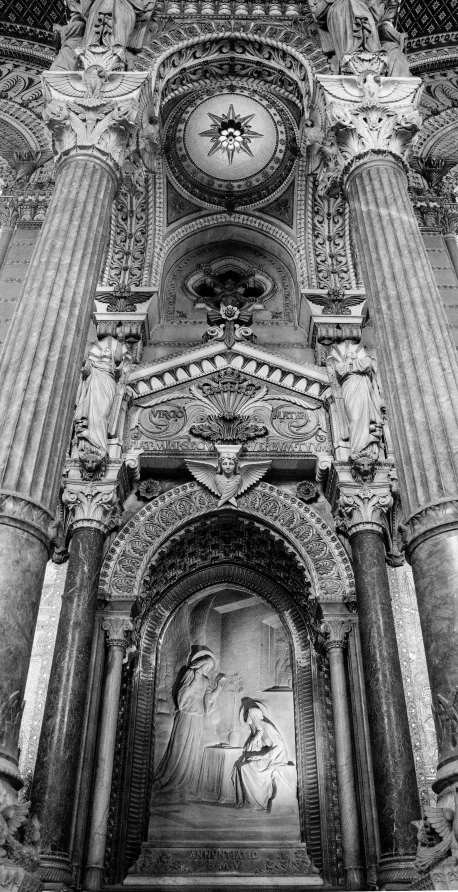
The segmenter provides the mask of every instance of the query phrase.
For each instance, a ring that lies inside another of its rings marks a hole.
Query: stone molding
[[[112,647],[116,646],[122,648],[125,653],[129,644],[129,634],[133,629],[133,624],[129,616],[114,614],[104,616],[101,626],[106,633],[106,643],[108,647]]]
[[[458,498],[446,498],[441,501],[433,504],[427,505],[407,518],[402,527],[406,556],[410,559],[414,549],[425,540],[433,536],[458,527]]]
[[[347,635],[351,632],[353,625],[351,621],[345,618],[339,617],[326,618],[321,626],[321,631],[325,638],[325,646],[328,652],[331,650],[344,650],[347,646]]]
[[[2,522],[21,528],[30,533],[38,538],[49,548],[51,536],[50,529],[50,525],[54,523],[54,519],[47,509],[41,505],[25,498],[21,494],[4,490],[0,492],[0,518]]]
[[[143,508],[123,527],[107,552],[100,575],[101,596],[109,600],[134,600],[139,596],[146,572],[159,548],[171,535],[198,517],[216,511],[218,498],[198,484],[189,482],[154,499]],[[311,580],[313,589],[320,601],[340,601],[354,600],[354,581],[350,561],[334,533],[312,508],[285,492],[266,483],[260,483],[254,488],[241,496],[236,509],[231,509],[259,519],[278,532],[297,553],[305,566]]]
[[[361,162],[382,156],[389,156],[401,162],[405,161],[407,152],[423,121],[417,108],[421,91],[421,78],[389,78],[381,77],[373,71],[368,71],[357,77],[337,75],[317,75],[318,86],[314,103],[324,111],[327,125],[328,135],[331,141],[333,160],[328,166],[330,174],[345,184],[350,174]]]
[[[106,484],[101,481],[95,485],[91,483],[68,484],[62,495],[62,501],[67,510],[67,527],[72,533],[77,529],[87,528],[99,530],[105,535],[115,527],[119,514],[119,504],[118,485],[111,482]]]
[[[58,164],[67,158],[84,153],[96,160],[106,161],[114,176],[118,174],[130,149],[145,106],[148,102],[149,71],[104,72],[104,78],[89,69],[81,72],[50,71],[43,73],[44,110],[43,114],[44,120],[52,135],[53,149]]]

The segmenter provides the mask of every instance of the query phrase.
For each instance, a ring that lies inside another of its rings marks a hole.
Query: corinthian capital
[[[119,513],[119,498],[117,485],[100,483],[96,485],[80,483],[67,485],[62,495],[62,500],[67,509],[68,515],[67,524],[73,531],[78,528],[88,528],[97,529],[106,535],[116,524]]]
[[[43,75],[44,109],[43,115],[45,123],[51,131],[53,139],[53,149],[58,161],[81,152],[106,160],[117,174],[128,152],[134,147],[143,114],[150,100],[149,91],[150,76],[148,71],[135,71],[123,72],[106,70],[100,65],[93,64],[82,71],[47,71]]]
[[[351,488],[341,488],[340,497],[338,503],[339,508],[346,520],[347,530],[349,537],[362,530],[370,530],[381,533],[385,526],[385,516],[393,503],[392,493],[383,484],[378,486],[375,484],[370,487],[366,486]]]
[[[352,627],[351,621],[341,617],[332,617],[325,620],[322,624],[321,631],[325,638],[325,644],[328,651],[332,649],[344,649],[347,644],[347,637]]]
[[[316,105],[325,115],[330,146],[335,156],[334,163],[344,176],[348,175],[358,161],[373,155],[387,154],[403,160],[421,124],[421,117],[417,109],[420,95],[421,83],[420,78],[385,78],[372,71],[365,71],[357,77],[324,75],[316,76],[319,85],[316,96]]]
[[[107,633],[106,638],[108,647],[116,646],[121,647],[126,650],[129,643],[130,634],[133,630],[133,626],[132,622],[128,616],[115,614],[110,614],[105,617],[102,623],[102,628]]]

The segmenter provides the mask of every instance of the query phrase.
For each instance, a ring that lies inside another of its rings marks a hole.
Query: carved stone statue
[[[173,695],[176,708],[173,726],[167,748],[155,774],[153,785],[153,799],[159,794],[179,794],[182,801],[183,795],[196,793],[203,753],[202,734],[203,717],[215,709],[217,699],[224,684],[225,676],[221,674],[213,688],[209,677],[216,667],[216,657],[209,648],[202,646],[195,646],[188,660],[188,666],[180,672],[175,682]]]
[[[382,404],[376,378],[376,369],[373,361],[366,352],[363,346],[347,340],[333,347],[329,355],[337,380],[341,386],[345,413],[348,421],[350,440],[350,455],[354,462],[364,455],[374,460],[378,458],[383,427]]]
[[[74,426],[80,462],[87,475],[92,478],[106,460],[108,444],[110,414],[113,406],[116,392],[116,384],[129,365],[130,355],[120,335],[116,338],[109,336],[92,344],[82,368],[80,385],[78,390],[74,421]]]
[[[351,57],[355,54],[364,54],[367,59],[383,52],[386,69],[378,72],[389,76],[404,77],[410,76],[409,66],[403,51],[404,36],[395,29],[392,22],[396,12],[396,2],[381,0],[309,0],[310,9],[320,28],[321,41],[324,52],[328,55],[335,54],[339,68],[345,67],[346,57]]]
[[[126,51],[138,51],[142,47],[145,30],[155,5],[155,0],[65,0],[70,15],[68,23],[63,26],[57,26],[61,41],[61,48],[51,68],[75,71],[78,66],[78,55],[87,48],[96,46],[109,48],[123,61]]]
[[[242,754],[235,764],[231,777],[235,788],[237,806],[266,811],[273,815],[283,812],[292,811],[297,807],[296,792],[297,777],[294,765],[289,761],[286,746],[279,731],[264,713],[261,705],[254,701],[246,710],[246,722],[250,730],[250,734],[244,745]]]
[[[219,444],[215,447],[219,454],[218,461],[210,462],[190,460],[186,461],[186,465],[194,477],[219,497],[218,508],[228,504],[236,507],[236,498],[252,485],[259,481],[270,467],[271,461],[256,461],[238,462],[238,455],[242,446]]]

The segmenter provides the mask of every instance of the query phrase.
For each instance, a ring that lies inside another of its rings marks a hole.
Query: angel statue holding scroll
[[[236,498],[261,479],[270,467],[271,461],[251,461],[239,462],[238,457],[242,445],[216,444],[216,448],[218,452],[218,458],[217,462],[189,460],[185,462],[192,476],[219,497],[218,508],[228,504],[236,507]]]

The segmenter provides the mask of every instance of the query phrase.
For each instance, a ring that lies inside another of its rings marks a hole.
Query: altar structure
[[[0,23],[0,340],[0,630],[0,884],[12,892],[197,889],[455,889],[458,885],[458,366],[455,337],[458,326],[458,86],[458,23],[448,3],[336,0],[44,0],[31,10],[6,0]]]

